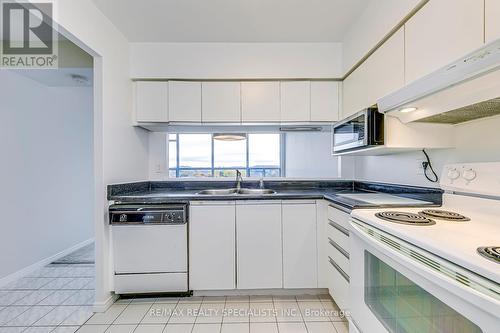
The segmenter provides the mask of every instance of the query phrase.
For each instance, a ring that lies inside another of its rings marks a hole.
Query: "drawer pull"
[[[342,277],[349,283],[350,281],[349,275],[343,271],[337,263],[329,256],[328,257],[329,261],[331,265],[335,268]]]
[[[329,237],[328,238],[329,244],[331,245],[343,255],[349,260],[349,253],[345,250],[339,245]]]
[[[339,224],[329,219],[329,225],[333,227],[345,235],[349,237],[349,230],[345,228]]]

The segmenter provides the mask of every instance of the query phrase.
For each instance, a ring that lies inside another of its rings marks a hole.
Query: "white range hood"
[[[500,114],[500,39],[483,46],[479,49],[436,71],[420,79],[414,81],[402,88],[378,100],[377,104],[380,112],[388,112],[392,115],[398,117],[403,123],[414,122],[425,122],[454,124],[476,119]],[[409,107],[418,108],[414,111],[405,113],[400,111]]]

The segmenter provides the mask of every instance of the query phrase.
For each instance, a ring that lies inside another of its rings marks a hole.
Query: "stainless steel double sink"
[[[239,189],[235,188],[231,188],[229,189],[211,189],[203,190],[196,193],[199,195],[205,195],[209,196],[210,195],[214,196],[231,195],[269,195],[274,194],[277,192],[276,191],[269,189],[255,189],[243,188]]]

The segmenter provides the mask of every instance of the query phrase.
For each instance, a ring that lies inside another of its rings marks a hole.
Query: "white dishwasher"
[[[109,209],[112,234],[112,246],[114,262],[114,288],[116,294],[128,294],[182,292],[188,292],[188,278],[187,211],[187,203],[180,204],[161,204],[157,205],[137,204],[121,204],[111,205]]]

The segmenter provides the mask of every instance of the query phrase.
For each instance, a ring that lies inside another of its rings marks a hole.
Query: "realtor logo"
[[[1,0],[1,32],[2,40],[0,54],[1,57],[0,66],[4,68],[56,68],[58,59],[57,54],[57,33],[54,27],[53,16],[53,3],[47,2],[14,2],[11,0]]]

